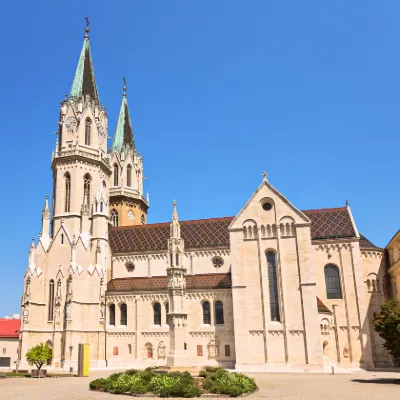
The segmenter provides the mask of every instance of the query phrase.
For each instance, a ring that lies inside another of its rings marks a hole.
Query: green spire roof
[[[119,115],[116,129],[114,135],[112,146],[112,151],[116,151],[121,154],[123,148],[125,151],[130,150],[134,150],[135,148],[132,125],[131,124],[129,110],[124,85],[124,93],[122,101]]]
[[[89,40],[88,35],[86,34],[83,45],[76,71],[73,82],[70,94],[70,97],[79,97],[89,95],[92,100],[99,102],[99,100],[95,78],[91,55],[90,51]]]

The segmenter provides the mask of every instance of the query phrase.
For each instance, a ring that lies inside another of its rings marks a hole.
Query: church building
[[[53,190],[51,198],[45,197],[40,238],[30,246],[28,265],[24,278],[18,355],[20,368],[28,368],[25,358],[28,349],[39,343],[47,343],[53,348],[53,358],[47,369],[76,370],[79,343],[90,344],[90,364],[92,368],[120,367],[135,368],[158,365],[180,368],[218,365],[243,371],[330,371],[331,366],[342,369],[388,367],[393,365],[372,325],[372,315],[389,295],[384,249],[376,247],[358,231],[349,205],[311,210],[299,210],[263,176],[253,193],[243,193],[243,207],[235,216],[196,220],[179,221],[177,203],[173,201],[171,221],[147,225],[150,200],[143,195],[143,159],[135,145],[125,83],[123,89],[121,106],[111,148],[107,148],[108,126],[107,110],[100,103],[89,43],[89,31],[87,27],[70,94],[61,103],[58,125],[58,137],[52,158]]]

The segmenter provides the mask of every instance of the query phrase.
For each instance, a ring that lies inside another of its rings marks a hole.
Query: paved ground
[[[400,374],[392,373],[383,373],[359,372],[361,373],[331,375],[315,374],[248,374],[256,379],[260,390],[245,399],[298,400],[302,399],[311,400],[362,400],[366,399],[381,400],[392,400],[400,397]],[[0,379],[0,399],[27,400],[82,400],[91,399],[106,400],[110,399],[121,400],[129,398],[124,396],[113,395],[106,393],[92,392],[88,390],[88,384],[91,379],[104,376],[108,376],[111,372],[93,372],[91,378],[50,378],[44,379],[20,378]]]

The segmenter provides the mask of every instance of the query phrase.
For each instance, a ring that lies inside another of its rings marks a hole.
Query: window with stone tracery
[[[212,263],[215,268],[221,268],[223,266],[224,262],[223,258],[218,256],[216,256],[212,258]]]
[[[161,325],[161,307],[160,303],[156,303],[153,305],[154,319],[154,325]]]
[[[114,304],[110,304],[109,307],[109,325],[115,325],[115,306]]]
[[[127,325],[127,305],[124,303],[120,305],[120,325]]]
[[[131,165],[128,165],[127,170],[127,186],[130,187],[132,186],[131,183],[132,168]]]
[[[269,289],[270,311],[271,321],[281,322],[280,321],[279,295],[278,290],[277,271],[276,264],[276,254],[272,251],[268,251],[266,255],[267,257],[268,282]]]
[[[118,186],[119,178],[118,173],[119,175],[118,166],[117,164],[114,164],[113,170],[114,180],[114,185],[115,187]]]
[[[204,301],[202,305],[203,311],[203,324],[208,324],[209,326],[211,322],[210,309],[210,304],[208,301]]]
[[[84,204],[86,204],[89,211],[90,207],[90,192],[91,178],[89,174],[85,174],[84,179]]]
[[[70,175],[71,174],[67,173],[65,175],[65,212],[70,212],[70,206],[71,188],[71,180]]]
[[[85,129],[85,145],[90,146],[91,132],[91,123],[90,119],[88,119],[86,120]]]
[[[224,315],[223,304],[221,301],[217,301],[215,304],[215,324],[218,325],[223,325],[224,323]]]
[[[111,219],[113,227],[118,227],[118,213],[114,208],[111,212]]]
[[[49,283],[49,295],[48,314],[48,321],[53,321],[54,319],[54,281],[52,278]]]
[[[341,299],[342,297],[341,287],[340,280],[340,275],[339,270],[337,266],[333,264],[326,265],[324,270],[327,295],[327,299]]]

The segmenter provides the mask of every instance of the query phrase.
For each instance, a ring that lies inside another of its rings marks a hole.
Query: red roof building
[[[0,318],[0,338],[18,338],[19,336],[20,326],[20,322],[22,322],[18,319],[10,319]]]

